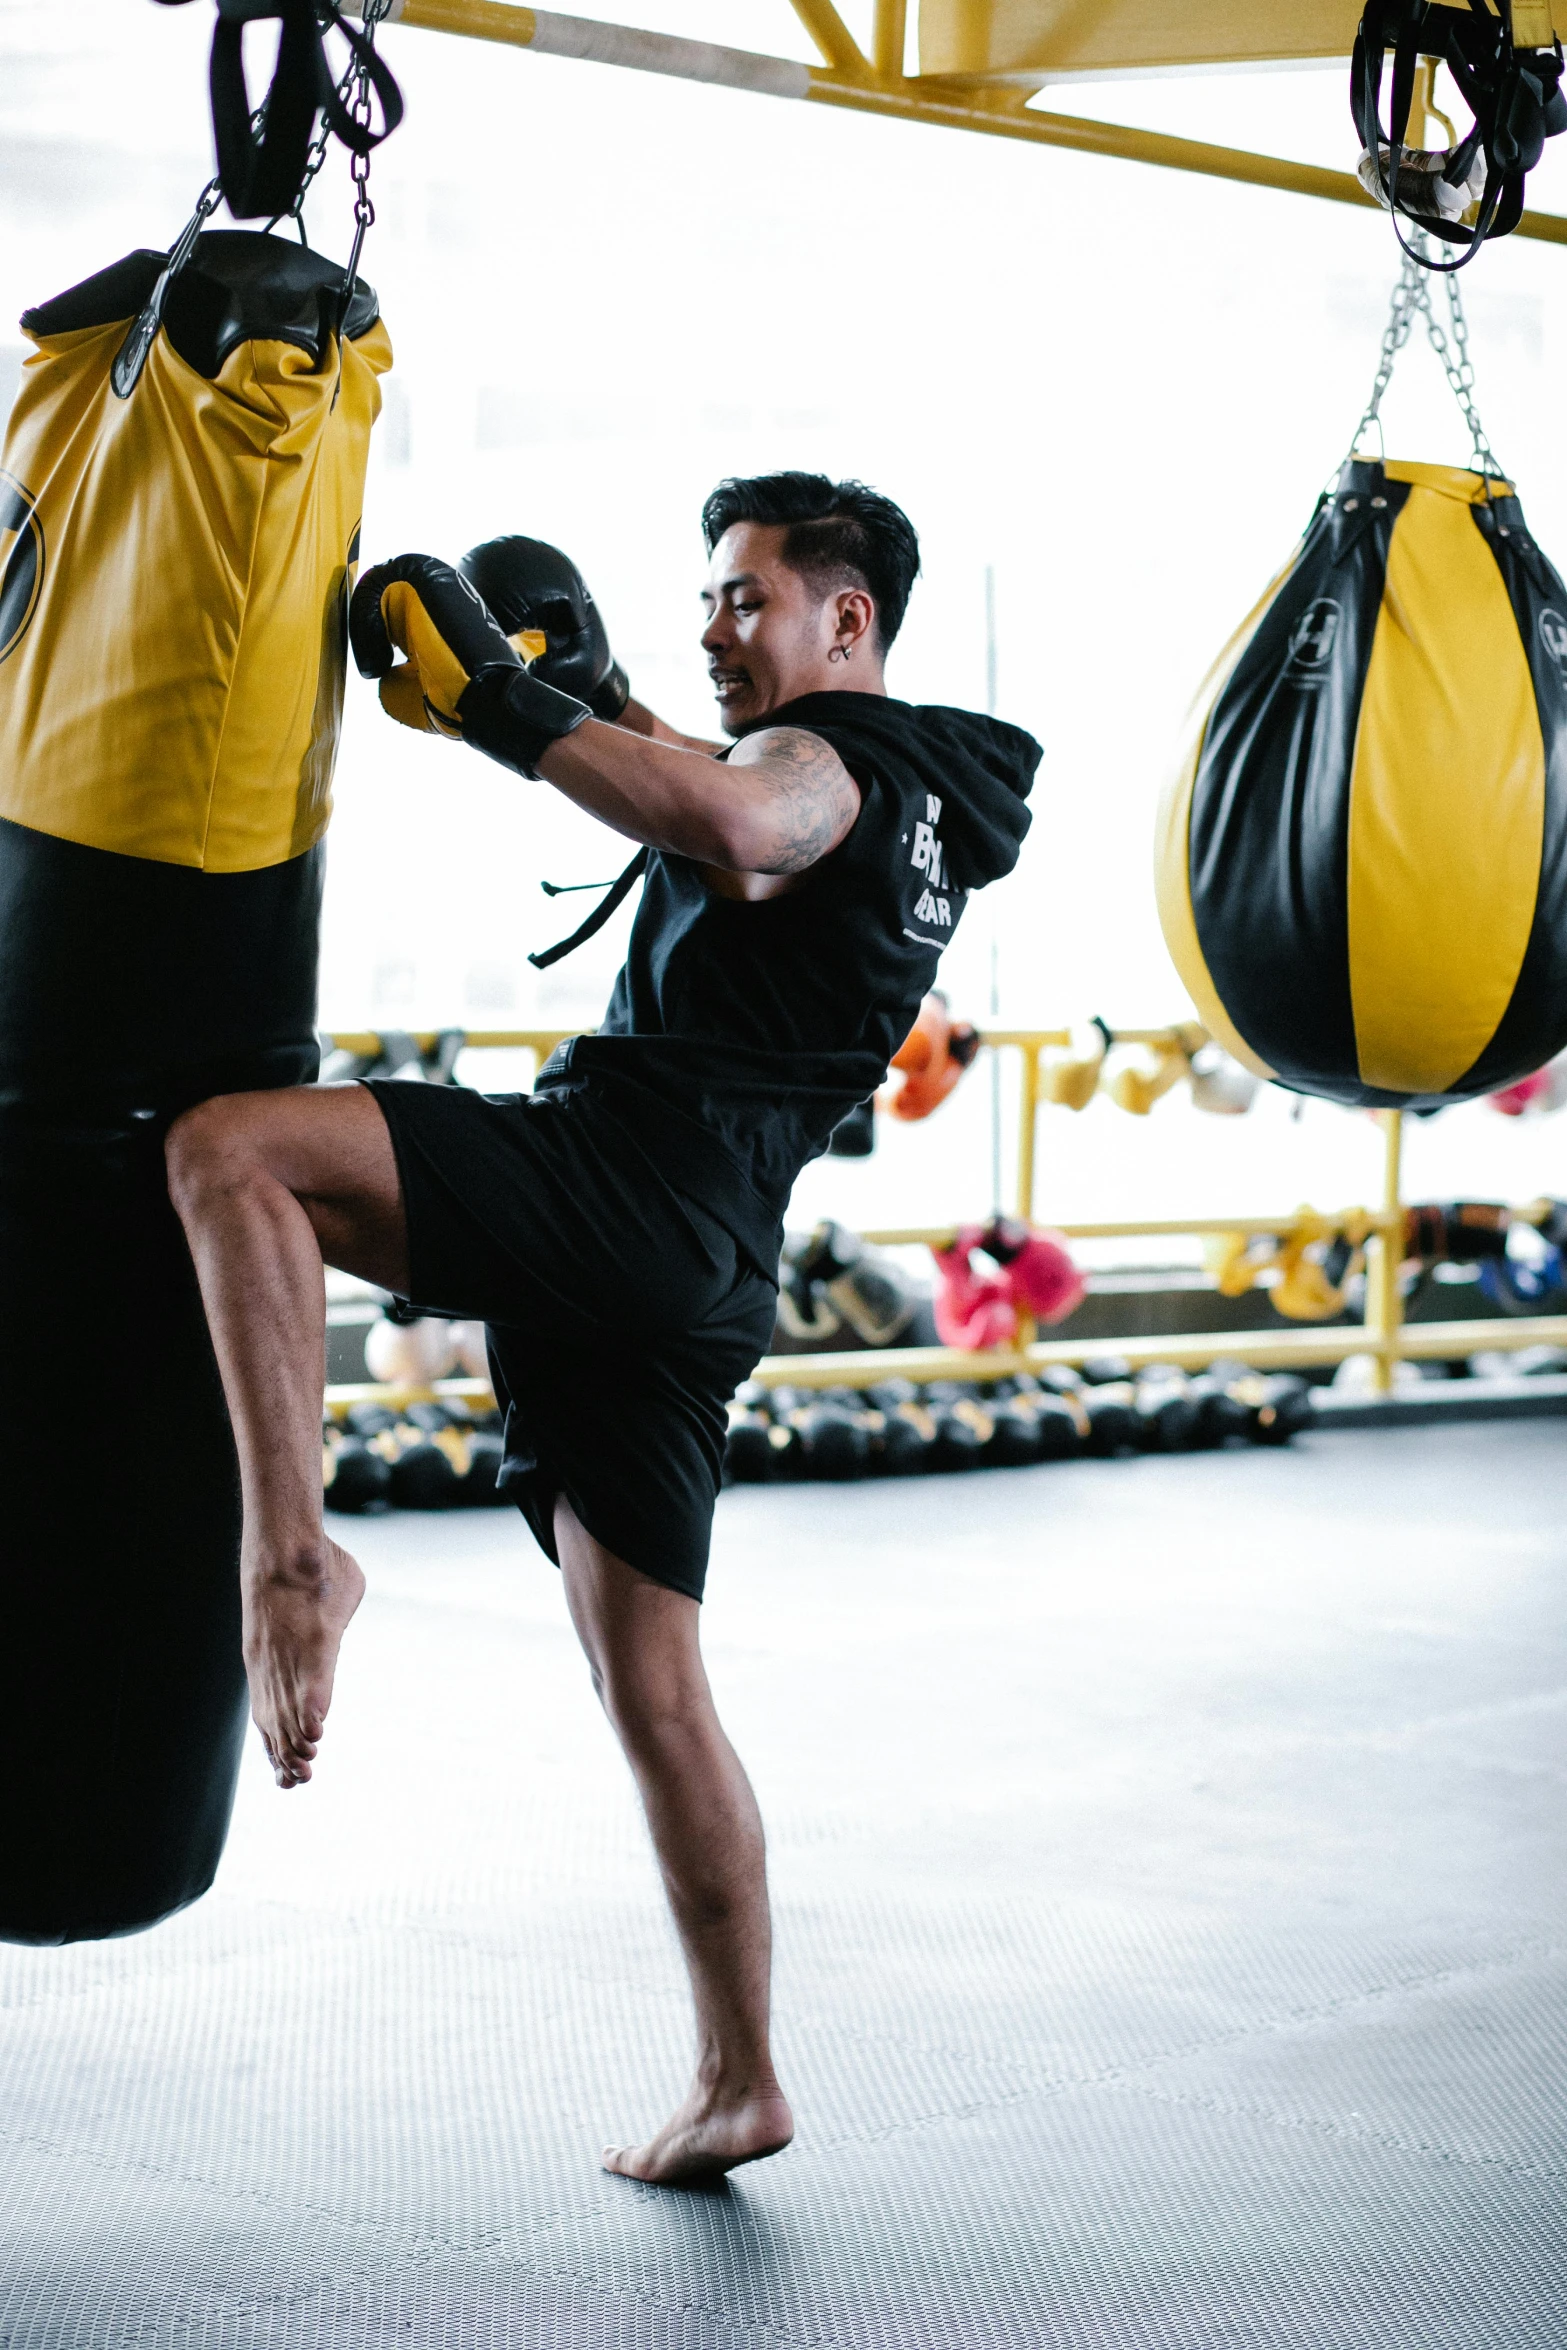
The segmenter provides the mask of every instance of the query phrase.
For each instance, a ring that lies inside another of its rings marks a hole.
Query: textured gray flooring
[[[680,1977],[631,1798],[570,1642],[557,1584],[508,1516],[388,1520],[359,1530],[373,1593],[352,1635],[320,1779],[283,1798],[253,1757],[218,1891],[152,1936],[56,1953],[0,1949],[0,2347],[107,2345],[443,2350],[948,2350],[1560,2350],[1566,2340],[1567,1548],[1560,1533],[1564,1433],[1541,1424],[1313,1436],[1290,1453],[1062,1467],[902,1486],[735,1492],[724,1501],[706,1633],[721,1700],[769,1816],[779,1920],[779,2056],[801,2123],[797,2146],[714,2196],[658,2195],[596,2172],[598,2142],[648,2128],[682,2088],[687,2032]]]

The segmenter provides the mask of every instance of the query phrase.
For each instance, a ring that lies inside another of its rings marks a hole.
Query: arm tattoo
[[[847,834],[860,810],[860,790],[829,743],[805,729],[779,726],[745,739],[731,755],[729,764],[752,770],[768,793],[776,845],[756,870],[779,875],[798,875],[816,863]]]

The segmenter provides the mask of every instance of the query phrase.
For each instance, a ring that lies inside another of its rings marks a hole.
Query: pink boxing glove
[[[1539,1071],[1488,1097],[1489,1105],[1502,1114],[1512,1117],[1521,1116],[1538,1104],[1547,1090],[1548,1081],[1545,1071]]]
[[[1060,1234],[1032,1229],[1014,1219],[997,1216],[983,1234],[979,1245],[1005,1269],[1015,1305],[1043,1324],[1052,1324],[1068,1317],[1084,1299],[1087,1287]]]
[[[1567,1054],[1562,1054],[1536,1072],[1487,1097],[1491,1108],[1511,1117],[1554,1113],[1567,1104]]]
[[[988,1227],[961,1227],[949,1249],[934,1251],[939,1279],[934,1311],[938,1334],[945,1344],[968,1351],[982,1351],[1011,1344],[1017,1336],[1020,1312],[1037,1322],[1055,1323],[1073,1312],[1086,1293],[1085,1284],[1059,1235],[1035,1232],[1013,1219],[995,1218]],[[981,1249],[1001,1268],[998,1273],[977,1273],[971,1259]]]
[[[933,1312],[939,1338],[948,1346],[969,1351],[982,1351],[1008,1344],[1016,1331],[1016,1313],[1010,1282],[1004,1273],[978,1274],[971,1265],[972,1254],[984,1238],[981,1226],[960,1227],[951,1248],[934,1250],[938,1280]]]

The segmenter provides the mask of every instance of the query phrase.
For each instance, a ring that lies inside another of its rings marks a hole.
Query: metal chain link
[[[308,149],[302,179],[296,196],[284,217],[291,217],[298,223],[302,222],[303,208],[310,188],[325,162],[331,135],[323,115]],[[346,103],[354,74],[352,67],[338,86],[338,97]]]
[[[352,290],[366,234],[377,216],[369,193],[370,153],[367,145],[365,151],[350,151],[350,168],[354,191],[355,234],[344,282]],[[366,133],[373,125],[374,107],[368,67],[356,57],[345,77],[344,94],[353,122]],[[367,40],[373,45],[378,25],[390,14],[393,0],[362,0],[361,20]],[[347,87],[352,84],[352,97],[347,99]]]
[[[1444,276],[1452,337],[1436,320],[1427,270],[1430,240],[1424,231],[1416,229],[1411,240],[1418,250],[1404,254],[1399,282],[1394,287],[1371,396],[1351,440],[1351,456],[1374,424],[1385,456],[1380,409],[1398,355],[1410,337],[1417,313],[1423,318],[1429,342],[1442,368],[1471,435],[1474,470],[1489,478],[1505,478],[1484,431],[1474,399],[1475,374],[1469,353],[1468,324],[1456,275]]]
[[[373,119],[373,106],[367,70],[359,58],[352,58],[335,90],[339,102],[359,126],[368,129]],[[323,167],[332,136],[324,112],[308,150],[300,187],[288,213],[302,229],[303,207],[311,186]],[[375,217],[364,187],[368,177],[368,155],[352,155],[351,169],[356,188],[354,220],[367,228]],[[394,0],[363,0],[361,19],[367,38],[373,42],[378,25],[389,15]]]
[[[160,321],[167,291],[189,260],[202,230],[223,200],[221,176],[214,175],[201,191],[192,214],[169,253],[152,298],[143,309],[114,364],[114,385],[119,396],[127,397],[136,384]],[[368,194],[369,156],[356,152],[351,155],[354,201],[355,234],[341,294],[341,318],[345,321],[365,237],[376,216]],[[374,104],[368,68],[356,53],[336,89],[337,99],[358,126],[368,131],[374,120]],[[300,189],[286,213],[277,214],[268,225],[268,233],[284,218],[293,217],[302,243],[307,243],[302,210],[308,190],[323,166],[331,135],[324,113],[308,147]],[[368,41],[373,44],[377,26],[389,16],[394,0],[361,0],[360,15]],[[249,127],[252,140],[262,137],[268,116],[270,93],[250,115]],[[342,365],[340,337],[338,384],[341,388]]]
[[[200,193],[191,217],[169,256],[171,274],[178,274],[185,264],[203,227],[222,202],[221,177],[214,175]],[[250,117],[250,130],[252,137],[260,137],[267,118],[268,101],[264,99]]]

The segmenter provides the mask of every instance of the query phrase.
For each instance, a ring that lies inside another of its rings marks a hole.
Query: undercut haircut
[[[711,494],[703,507],[702,526],[709,555],[728,529],[739,523],[785,527],[782,560],[822,596],[855,586],[869,593],[875,605],[877,642],[883,654],[891,646],[901,626],[920,563],[918,537],[904,512],[887,497],[855,479],[835,483],[825,476],[796,470],[754,477],[725,479]]]

